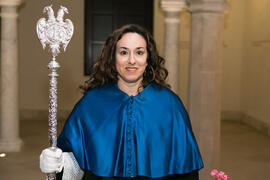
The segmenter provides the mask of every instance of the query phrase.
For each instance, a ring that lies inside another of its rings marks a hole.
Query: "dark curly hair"
[[[101,53],[91,67],[90,66],[91,70],[89,79],[85,81],[83,85],[79,86],[85,92],[91,89],[100,87],[108,83],[118,83],[118,73],[116,69],[116,60],[115,55],[117,42],[121,39],[124,34],[129,33],[136,33],[140,35],[145,39],[146,43],[148,56],[147,57],[147,66],[144,73],[142,82],[141,87],[146,87],[149,83],[154,82],[160,86],[170,87],[170,85],[166,83],[166,79],[168,75],[168,71],[164,66],[165,61],[158,53],[155,42],[151,34],[145,29],[138,25],[133,24],[129,24],[123,26],[115,31],[110,35],[108,37],[105,43],[102,48]]]

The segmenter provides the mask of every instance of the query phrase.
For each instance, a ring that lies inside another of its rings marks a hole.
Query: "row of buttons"
[[[132,162],[131,156],[132,158],[131,153],[131,145],[132,141],[131,143],[132,133],[132,116],[133,114],[132,107],[134,99],[134,98],[132,95],[129,100],[128,110],[127,127],[127,142],[128,140],[127,145],[128,145],[127,149],[128,153],[128,159],[127,157],[128,164],[127,162],[128,166],[127,168],[128,172],[128,176],[131,176],[132,174],[132,164],[131,160]]]

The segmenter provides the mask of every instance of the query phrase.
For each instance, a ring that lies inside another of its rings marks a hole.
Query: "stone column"
[[[0,17],[1,15],[1,70],[0,74],[1,84],[1,90],[0,95],[1,101],[0,124],[0,152],[13,152],[20,151],[22,145],[22,141],[19,137],[19,125],[18,92],[18,53],[17,20],[17,7],[21,4],[21,0],[0,0],[1,12]]]
[[[224,22],[224,11],[226,8],[226,0],[191,0],[189,1],[191,16],[191,41],[189,79],[189,90],[188,101],[189,113],[194,132],[202,155],[205,166],[203,170],[200,173],[200,180],[207,180],[211,179],[210,173],[213,168],[219,168],[220,148],[220,129],[221,107],[221,73],[223,40]]]
[[[179,25],[180,21],[179,16],[180,11],[186,6],[185,0],[161,0],[160,3],[161,8],[162,8],[165,13],[165,23],[164,44],[164,56],[166,60],[166,65],[167,69],[169,72],[168,81],[171,86],[172,86],[172,90],[177,93],[178,93],[179,85],[179,79],[178,66],[179,58],[178,54],[179,48]]]

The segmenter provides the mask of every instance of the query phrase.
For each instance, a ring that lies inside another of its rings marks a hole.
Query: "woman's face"
[[[144,38],[140,35],[136,33],[127,33],[122,36],[122,38],[117,42],[116,47],[116,68],[118,73],[118,77],[119,81],[123,81],[126,83],[132,83],[141,82],[143,78],[143,74],[147,65],[147,53],[146,42]]]

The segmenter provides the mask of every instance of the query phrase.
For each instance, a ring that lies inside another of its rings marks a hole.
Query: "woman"
[[[41,170],[46,173],[61,171],[64,175],[67,170],[63,161],[62,151],[67,152],[72,152],[76,160],[77,165],[84,171],[84,179],[128,178],[135,179],[180,179],[185,180],[198,179],[198,171],[203,165],[198,147],[192,131],[191,125],[186,111],[180,99],[169,89],[169,85],[165,82],[168,73],[164,66],[164,59],[159,56],[155,43],[151,35],[139,25],[124,25],[112,33],[107,39],[97,60],[93,65],[90,77],[81,88],[85,91],[84,97],[77,103],[67,121],[58,139],[58,149],[54,152],[48,149],[42,152],[40,159]]]

